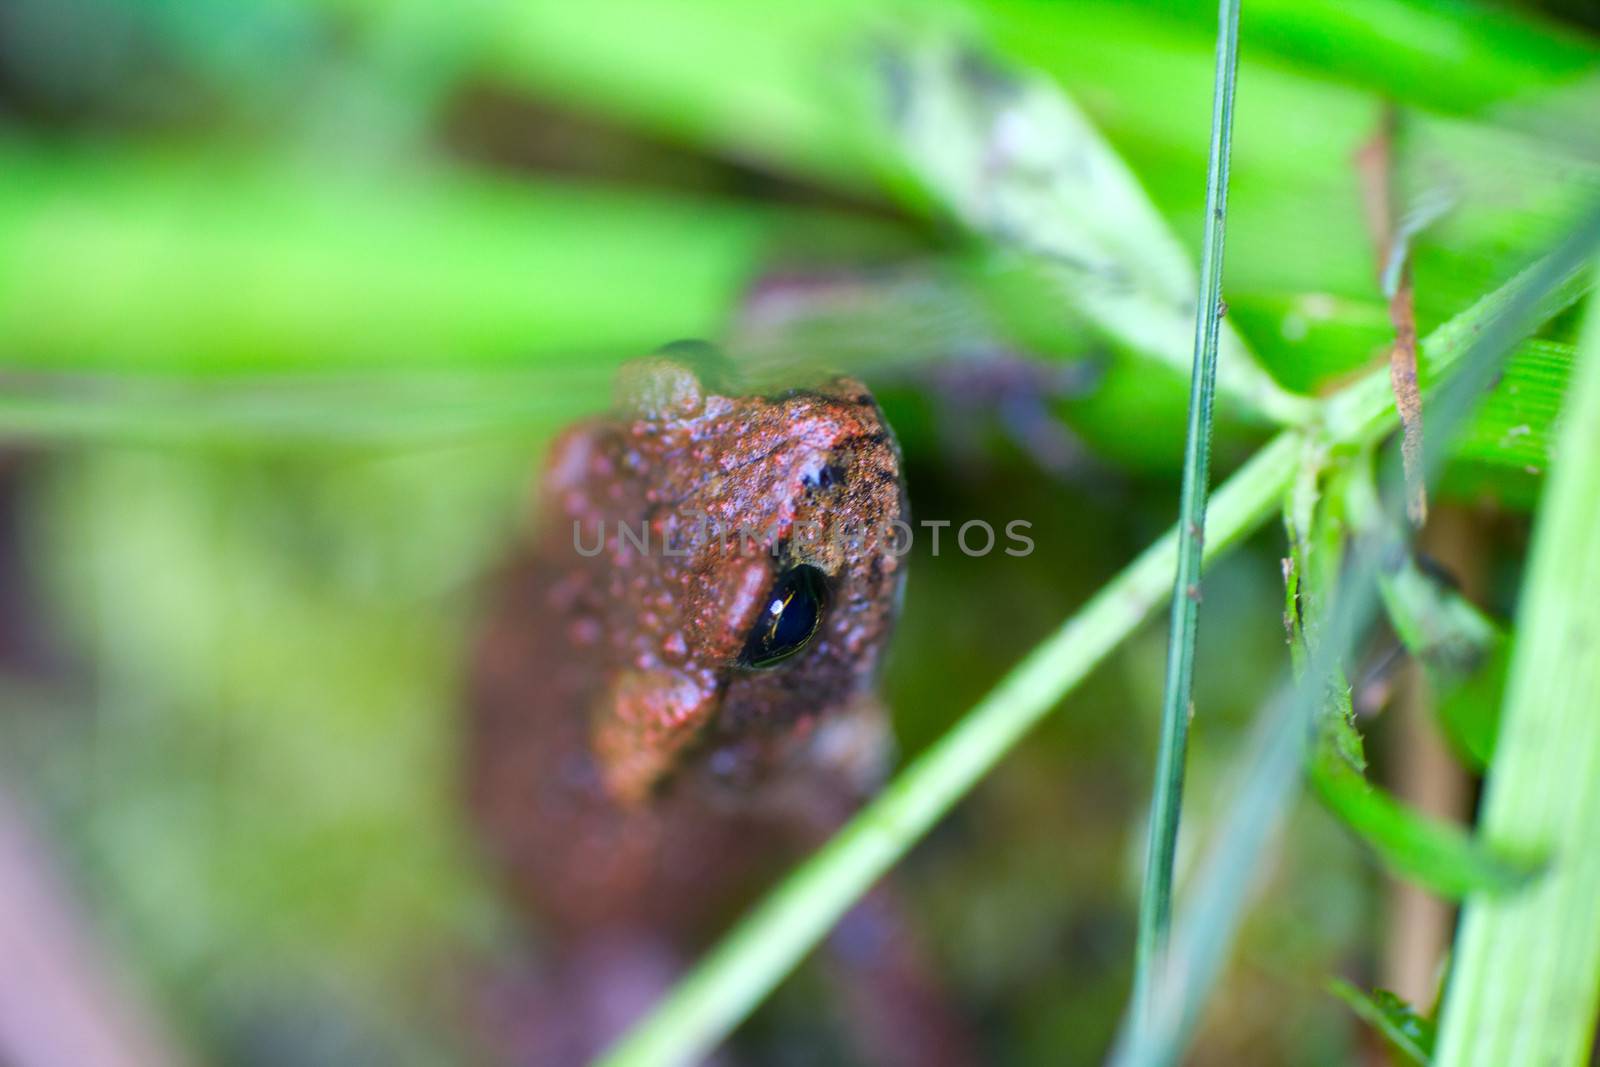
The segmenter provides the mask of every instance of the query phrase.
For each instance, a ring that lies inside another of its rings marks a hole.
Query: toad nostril
[[[802,480],[808,488],[825,490],[844,483],[845,477],[845,472],[843,467],[837,464],[826,464],[817,470],[804,475]]]

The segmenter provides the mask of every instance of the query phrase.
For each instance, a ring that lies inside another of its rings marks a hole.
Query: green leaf
[[[1425,1067],[1430,1064],[1436,1035],[1435,1023],[1420,1014],[1406,1001],[1390,991],[1380,988],[1368,993],[1339,978],[1332,978],[1328,984],[1329,991],[1347,1004],[1356,1015],[1379,1032],[1393,1049],[1406,1057],[1409,1062]]]
[[[1454,462],[1446,475],[1446,489],[1470,497],[1488,494],[1518,506],[1531,506],[1550,462],[1555,423],[1570,379],[1574,353],[1573,344],[1551,341],[1531,341],[1519,347],[1507,365],[1501,380],[1485,397],[1456,450]]]
[[[1515,855],[1474,838],[1466,829],[1428,817],[1406,806],[1388,792],[1371,784],[1338,753],[1326,747],[1314,757],[1309,778],[1327,808],[1359,836],[1391,871],[1444,896],[1456,899],[1473,892],[1506,892],[1524,885],[1540,870],[1540,863],[1531,857]]]
[[[970,229],[1027,255],[1061,301],[1126,350],[1185,373],[1192,359],[1197,277],[1191,260],[1129,168],[1067,96],[1042,74],[1008,67],[954,37],[939,36],[890,54],[898,102],[897,130],[910,165],[942,206]],[[1218,395],[1261,417],[1292,423],[1307,415],[1307,401],[1283,390],[1255,361],[1236,329],[1222,323],[1215,383]]]
[[[1110,1061],[1120,1067],[1175,1064],[1196,1028],[1204,1001],[1216,982],[1238,930],[1262,856],[1298,785],[1306,735],[1324,695],[1310,678],[1263,715],[1255,746],[1239,767],[1237,788],[1215,833],[1215,842],[1191,880],[1190,901],[1175,931],[1170,979],[1158,991],[1155,1023],[1131,1027],[1125,1014],[1122,1034],[1142,1039],[1120,1041]],[[1424,351],[1456,369],[1433,411],[1435,436],[1451,442],[1513,344],[1570,300],[1575,276],[1589,269],[1595,247],[1600,247],[1600,209],[1578,216],[1565,239],[1509,285],[1482,300],[1424,343]],[[1329,672],[1350,649],[1376,610],[1375,572],[1379,561],[1368,551],[1355,556],[1307,674]],[[1377,390],[1387,386],[1387,374],[1373,375],[1329,399],[1323,410],[1329,417],[1321,430],[1346,446],[1356,446],[1381,427],[1392,431],[1396,418],[1391,397],[1381,423],[1369,407],[1378,403]],[[1574,917],[1600,916],[1593,882],[1589,881],[1588,910],[1569,909]],[[1600,374],[1597,370],[1596,411],[1600,414]],[[1600,582],[1599,576],[1582,588],[1586,594]],[[1585,534],[1600,523],[1591,516]],[[1588,827],[1598,818],[1585,810]],[[1600,975],[1600,968],[1589,967],[1590,978]]]
[[[397,167],[381,172],[299,165],[281,156],[209,152],[112,151],[0,141],[0,353],[8,369],[192,373],[387,368],[529,367],[551,357],[634,355],[672,338],[718,333],[746,284],[785,229],[816,239],[877,229],[845,220],[675,196],[513,181],[441,168]]]
[[[1260,0],[1251,5],[1241,26],[1242,50],[1246,56],[1271,56],[1275,67],[1318,72],[1321,78],[1375,90],[1400,102],[1434,110],[1472,112],[1536,90],[1557,88],[1593,70],[1600,57],[1591,40],[1533,17],[1525,10],[1487,5],[1462,6],[1402,0]],[[1077,54],[1081,25],[1105,26],[1089,43],[1100,46],[1113,26],[1137,41],[1170,40],[1198,49],[1209,43],[1211,12],[1206,6],[1160,0],[1081,0],[1069,6],[1045,0],[985,0],[981,7],[991,12],[1010,42],[1041,57],[1061,59]]]
[[[1388,869],[1446,896],[1459,897],[1477,889],[1506,890],[1523,884],[1538,866],[1530,860],[1497,852],[1459,827],[1436,821],[1410,808],[1366,779],[1364,741],[1356,725],[1348,683],[1342,670],[1336,667],[1328,679],[1315,718],[1316,744],[1310,758],[1309,778],[1324,806],[1369,846]],[[1372,490],[1365,457],[1355,456],[1321,479],[1324,460],[1310,445],[1299,477],[1285,500],[1285,521],[1291,553],[1286,566],[1287,612],[1296,673],[1303,676],[1320,636],[1317,621],[1327,615],[1331,593],[1343,568],[1348,540],[1358,531],[1369,532],[1376,509],[1364,499]]]
[[[1345,557],[1346,527],[1342,493],[1335,489],[1347,476],[1345,467],[1335,469],[1323,484],[1329,458],[1321,444],[1307,443],[1300,472],[1285,501],[1285,526],[1290,554],[1285,562],[1286,596],[1285,619],[1290,639],[1291,657],[1296,676],[1302,676],[1321,636],[1318,627],[1328,615],[1332,594]],[[1320,702],[1315,722],[1317,739],[1316,753],[1338,759],[1360,776],[1367,769],[1364,741],[1355,723],[1349,684],[1342,668],[1336,668],[1326,681],[1324,700]]]
[[[1379,588],[1389,619],[1399,637],[1427,674],[1441,723],[1454,745],[1479,767],[1486,766],[1493,748],[1511,643],[1506,631],[1452,587],[1418,565],[1414,557],[1400,549],[1397,542],[1393,560],[1379,573]]]

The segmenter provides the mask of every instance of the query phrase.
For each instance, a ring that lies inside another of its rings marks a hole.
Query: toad
[[[887,736],[883,711],[873,692],[902,590],[896,526],[907,514],[898,446],[871,395],[858,380],[840,377],[773,395],[743,395],[733,384],[728,363],[702,343],[680,343],[624,367],[617,412],[570,428],[551,447],[538,500],[538,528],[528,547],[504,573],[476,650],[467,750],[471,810],[513,899],[543,934],[547,989],[528,1019],[518,1055],[541,1063],[580,1062],[648,1006],[692,953],[804,849],[820,842],[879,780]],[[850,969],[878,990],[854,1008],[870,1041],[915,1056],[921,1040],[872,1039],[909,1024],[932,1037],[929,989],[887,910],[869,902],[842,930],[866,930],[875,948]]]

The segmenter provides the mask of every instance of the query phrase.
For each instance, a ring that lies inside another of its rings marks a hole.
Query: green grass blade
[[[1494,840],[1551,851],[1549,872],[1525,892],[1509,898],[1469,899],[1442,1014],[1437,1062],[1443,1067],[1498,1067],[1503,1064],[1576,1065],[1588,1062],[1600,999],[1600,851],[1595,848],[1595,827],[1600,824],[1600,569],[1600,347],[1600,315],[1591,307],[1553,468],[1535,531],[1501,731],[1489,773],[1481,829]]]
[[[1217,357],[1222,318],[1221,289],[1226,217],[1228,170],[1236,74],[1239,0],[1220,0],[1210,160],[1208,165],[1206,223],[1204,232],[1179,517],[1180,538],[1170,620],[1164,696],[1135,958],[1134,998],[1136,1018],[1143,1019],[1157,970],[1165,953],[1171,918],[1173,880],[1187,750],[1187,730],[1192,711],[1193,663],[1197,630]]]
[[[1174,934],[1168,963],[1161,970],[1145,1018],[1129,1013],[1111,1063],[1116,1067],[1166,1067],[1177,1060],[1198,1023],[1203,1005],[1221,972],[1242,918],[1259,862],[1293,797],[1315,713],[1325,697],[1325,685],[1376,610],[1375,581],[1381,555],[1369,545],[1357,553],[1319,635],[1301,684],[1263,713],[1257,748],[1241,766],[1238,792],[1216,828],[1215,843],[1197,876]],[[1431,440],[1446,446],[1458,435],[1512,345],[1561,305],[1561,295],[1573,292],[1572,277],[1586,266],[1600,239],[1600,210],[1590,210],[1561,245],[1501,290],[1435,332],[1433,352],[1455,372],[1429,408]],[[1378,428],[1358,417],[1337,424],[1357,437]],[[1436,475],[1448,446],[1429,450],[1428,471]],[[1347,389],[1358,398],[1373,390],[1373,378]],[[1385,483],[1398,488],[1403,481],[1396,463]],[[1391,399],[1385,426],[1392,430],[1397,418]],[[1342,410],[1344,394],[1329,400],[1330,411]]]

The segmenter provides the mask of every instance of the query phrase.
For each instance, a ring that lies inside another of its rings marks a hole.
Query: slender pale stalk
[[[1216,68],[1204,234],[1179,519],[1180,540],[1171,608],[1163,706],[1135,958],[1134,1004],[1141,1018],[1166,946],[1171,919],[1174,864],[1181,813],[1188,726],[1192,711],[1193,659],[1197,634],[1217,352],[1223,312],[1221,290],[1234,90],[1236,77],[1239,0],[1220,0]]]

